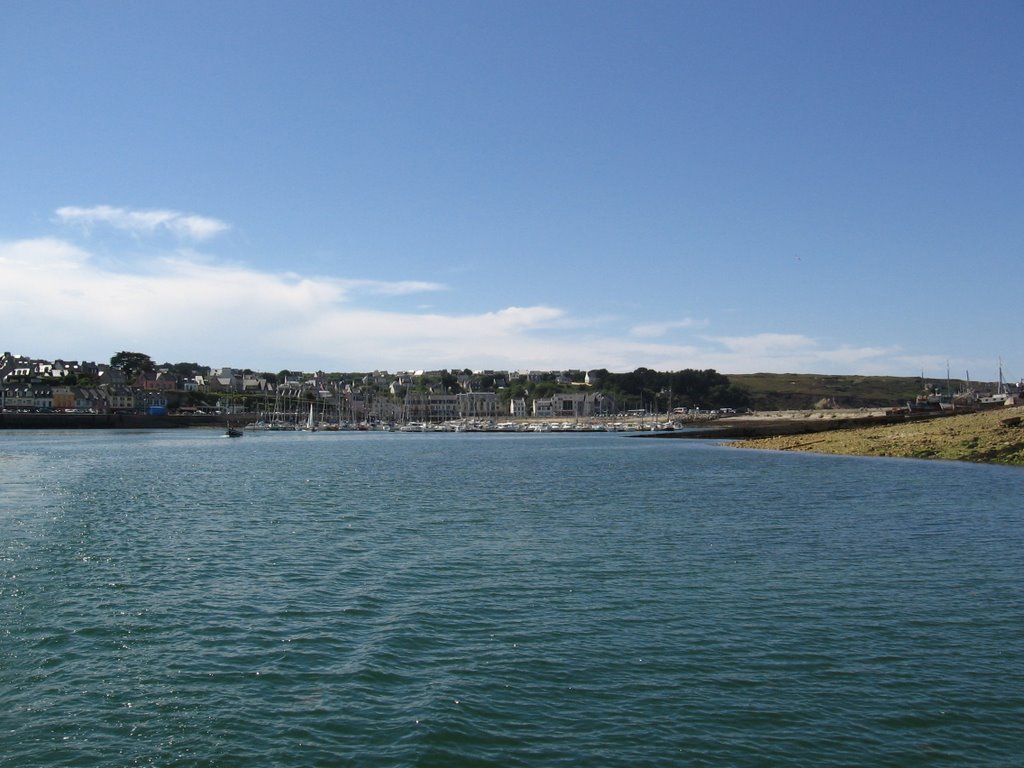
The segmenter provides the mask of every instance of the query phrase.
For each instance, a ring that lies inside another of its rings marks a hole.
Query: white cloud
[[[530,359],[534,350],[544,346],[529,335],[554,325],[565,313],[551,307],[513,307],[472,315],[392,311],[375,305],[380,298],[445,288],[429,282],[343,280],[261,272],[245,266],[220,264],[180,254],[148,261],[144,272],[129,272],[105,266],[80,247],[54,238],[0,243],[0,266],[7,285],[0,306],[0,322],[6,329],[19,329],[9,341],[33,354],[103,360],[120,349],[136,349],[161,360],[193,360],[213,365],[230,364],[276,369],[283,367],[328,367],[333,370],[386,367],[398,369],[444,361],[446,366],[467,365],[478,358]],[[538,355],[560,368],[551,356]],[[569,359],[570,349],[559,349]]]
[[[456,314],[436,309],[398,310],[402,296],[448,290],[443,284],[415,281],[347,280],[265,272],[244,265],[221,263],[212,257],[180,252],[146,260],[141,270],[132,271],[94,257],[89,251],[61,239],[42,238],[0,243],[0,269],[5,289],[0,295],[0,326],[5,330],[5,345],[33,356],[104,360],[122,348],[143,352],[160,361],[246,366],[266,370],[293,369],[342,371],[455,367],[524,369],[597,368],[624,371],[643,366],[661,370],[714,368],[725,373],[778,372],[892,373],[901,363],[900,349],[832,344],[800,334],[759,333],[746,336],[674,335],[672,344],[658,338],[656,331],[683,330],[700,324],[681,320],[622,328],[608,316],[580,317],[552,306],[509,306],[471,314]]]
[[[229,229],[229,225],[217,219],[169,210],[132,210],[123,208],[103,205],[89,208],[70,206],[60,207],[55,211],[56,219],[61,223],[78,225],[88,228],[101,224],[132,233],[150,235],[160,231],[166,231],[180,238],[195,241],[203,241]]]

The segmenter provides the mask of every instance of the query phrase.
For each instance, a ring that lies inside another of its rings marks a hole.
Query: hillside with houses
[[[554,371],[449,370],[354,373],[257,372],[249,369],[213,368],[190,363],[156,364],[145,354],[120,352],[107,363],[38,359],[5,352],[0,358],[0,407],[7,413],[188,413],[259,414],[271,419],[298,421],[314,413],[318,420],[341,422],[389,422],[547,418],[575,419],[613,416],[624,412],[655,413],[745,406],[749,399],[745,392],[730,385],[727,378],[713,371],[684,371],[668,374],[642,369],[626,374],[571,369]]]
[[[603,369],[528,370],[436,370],[342,373],[283,371],[275,373],[228,367],[213,368],[195,363],[155,363],[147,354],[120,351],[106,363],[40,359],[5,352],[0,358],[0,412],[7,414],[77,414],[110,415],[148,414],[245,416],[263,421],[295,424],[312,420],[327,424],[351,424],[548,419],[572,420],[654,415],[703,417],[750,410],[880,408],[937,398],[942,388],[974,393],[970,381],[903,377],[822,376],[806,374],[763,374],[726,376],[713,370],[656,371],[645,368],[617,374]],[[1001,379],[978,390],[1019,394],[1024,384],[1008,386]]]

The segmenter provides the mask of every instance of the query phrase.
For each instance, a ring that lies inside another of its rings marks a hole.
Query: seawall
[[[196,427],[226,427],[227,417],[223,415],[205,414],[176,414],[160,415],[119,413],[97,414],[59,413],[21,413],[5,412],[0,414],[0,429],[59,429],[63,430],[86,429],[166,429]],[[257,417],[250,415],[230,416],[231,423],[240,426],[254,421]]]

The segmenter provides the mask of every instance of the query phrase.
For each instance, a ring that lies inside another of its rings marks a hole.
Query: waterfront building
[[[492,392],[469,392],[456,395],[458,402],[458,412],[460,418],[471,419],[494,419],[497,415],[497,394]]]

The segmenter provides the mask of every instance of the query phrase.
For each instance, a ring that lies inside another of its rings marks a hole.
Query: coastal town
[[[5,414],[134,415],[222,416],[266,429],[319,429],[400,427],[414,430],[416,425],[499,425],[531,420],[572,422],[621,419],[654,425],[658,415],[666,422],[731,414],[745,408],[749,398],[715,371],[693,371],[665,374],[639,369],[639,392],[618,380],[615,392],[606,387],[617,376],[606,371],[563,370],[545,371],[446,370],[349,374],[306,373],[283,371],[275,374],[227,367],[211,368],[190,364],[154,365],[146,354],[121,352],[106,363],[38,359],[6,352],[0,358],[0,406]]]
[[[728,439],[737,447],[1024,464],[1024,384],[999,381],[973,388],[967,380],[898,379],[888,382],[868,377],[813,377],[797,382],[798,375],[734,376],[738,383],[712,370],[662,373],[642,368],[627,374],[614,374],[602,369],[545,371],[448,370],[346,374],[281,371],[276,373],[186,363],[157,365],[145,354],[121,351],[107,363],[39,359],[5,352],[0,358],[0,429],[227,427],[227,437],[242,437],[247,431],[544,432],[644,432],[659,436]],[[779,406],[792,403],[793,393],[778,391],[786,384],[809,390],[800,408]],[[843,396],[806,400],[844,385]],[[758,383],[763,389],[753,393],[744,387]]]

